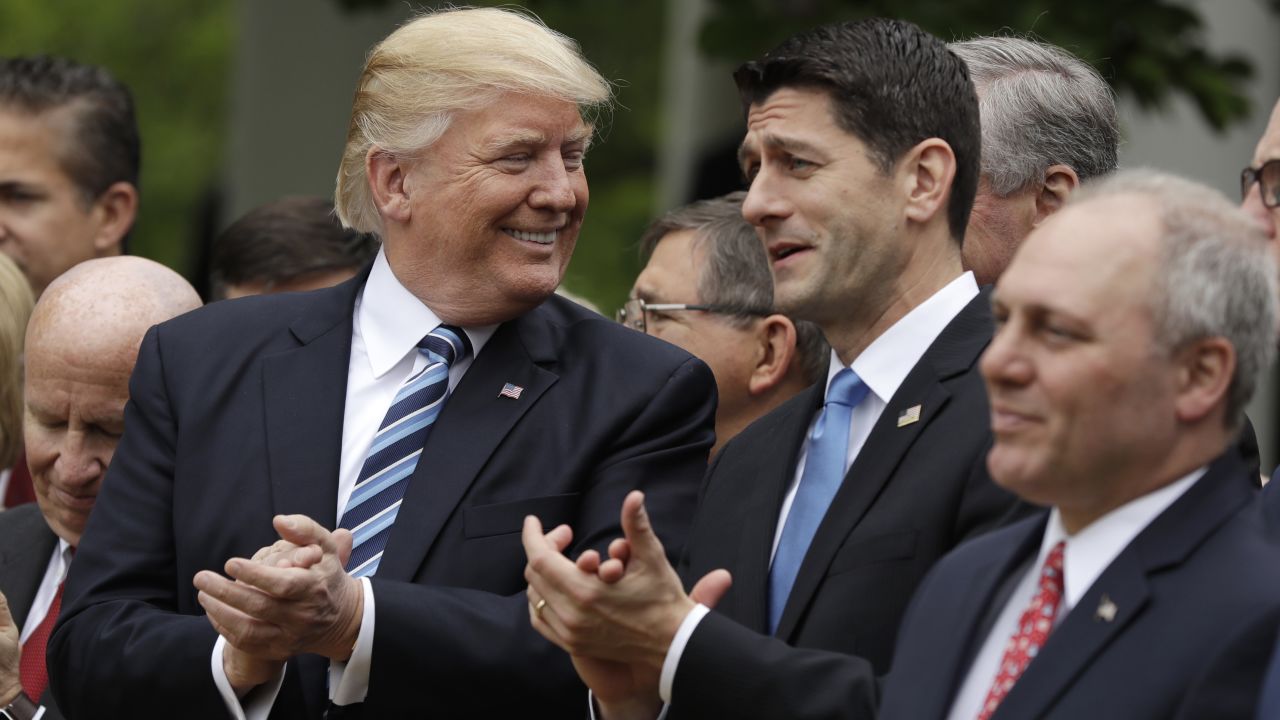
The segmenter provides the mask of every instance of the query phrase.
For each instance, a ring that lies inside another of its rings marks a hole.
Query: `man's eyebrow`
[[[763,135],[763,144],[771,149],[780,150],[789,154],[823,157],[825,153],[815,145],[799,139],[781,136],[775,133],[767,133]],[[748,142],[744,140],[738,150],[738,160],[740,166],[744,165],[748,156],[752,151],[748,146]]]
[[[501,153],[518,147],[539,146],[546,144],[548,140],[547,136],[543,133],[535,131],[518,131],[513,133],[501,135],[491,139],[483,146],[485,151],[492,153]],[[565,144],[575,144],[580,143],[584,145],[584,150],[589,146],[592,136],[592,127],[585,126],[565,134]]]

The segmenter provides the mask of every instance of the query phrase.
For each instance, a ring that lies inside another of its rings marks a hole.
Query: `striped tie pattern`
[[[429,432],[447,397],[449,365],[470,355],[470,344],[464,332],[458,328],[441,325],[418,342],[418,349],[427,359],[427,366],[406,380],[400,387],[377,432],[344,511],[340,526],[353,532],[353,550],[345,569],[355,577],[373,576],[376,572],[407,487],[417,465]]]

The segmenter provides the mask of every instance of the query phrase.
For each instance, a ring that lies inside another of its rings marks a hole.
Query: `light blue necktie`
[[[373,576],[376,572],[405,492],[414,472],[430,430],[447,397],[449,366],[470,355],[470,345],[465,333],[458,328],[441,325],[418,342],[418,349],[426,358],[428,364],[401,385],[377,432],[343,513],[340,527],[353,531],[353,551],[345,569],[355,577]]]
[[[865,398],[868,388],[850,368],[844,368],[837,373],[829,386],[823,411],[809,438],[804,470],[793,500],[771,567],[769,576],[768,617],[770,635],[775,633],[802,561],[817,530],[843,480],[847,455],[852,410]]]

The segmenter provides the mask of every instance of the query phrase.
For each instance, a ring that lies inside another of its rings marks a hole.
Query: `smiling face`
[[[846,321],[850,313],[875,313],[884,306],[910,257],[899,240],[902,224],[901,202],[892,179],[881,171],[864,143],[836,125],[829,96],[825,91],[783,87],[748,109],[747,133],[740,150],[741,167],[751,183],[742,214],[761,231],[774,273],[776,306],[780,312],[825,326]]]
[[[73,546],[77,546],[122,431],[132,358],[86,352],[70,343],[52,343],[29,337],[26,364],[24,431],[27,457],[39,505],[53,532]]]
[[[980,364],[990,398],[995,442],[987,461],[994,481],[1033,503],[1059,506],[1065,519],[1089,520],[1148,490],[1141,487],[1176,438],[1175,379],[1178,369],[1167,353],[1158,352],[1150,301],[1158,260],[1158,224],[1151,200],[1129,196],[1094,199],[1063,211],[1033,232],[998,283],[992,302],[998,329]]]
[[[387,223],[385,245],[389,263],[399,280],[446,321],[464,326],[508,321],[537,305],[554,292],[571,257],[588,203],[588,187],[582,163],[591,132],[573,103],[551,98],[506,93],[480,109],[457,113],[446,133],[403,173],[402,189],[409,211],[401,223]]]

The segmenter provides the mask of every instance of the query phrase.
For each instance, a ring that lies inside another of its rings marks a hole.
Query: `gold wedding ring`
[[[543,611],[547,604],[546,598],[540,598],[534,606],[534,612],[540,619]]]

